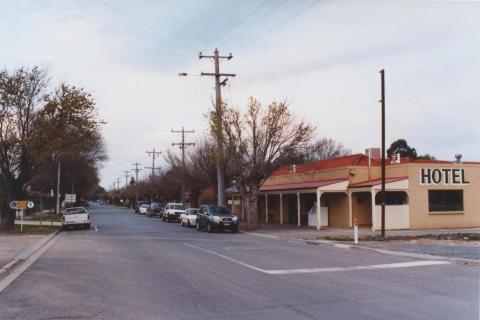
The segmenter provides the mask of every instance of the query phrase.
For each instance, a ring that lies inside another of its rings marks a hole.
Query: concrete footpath
[[[0,234],[0,280],[11,271],[15,267],[30,257],[34,253],[41,248],[60,231],[57,231],[47,235],[33,235],[11,234]]]
[[[398,230],[386,232],[387,238],[385,241],[369,241],[361,240],[367,237],[375,237],[380,236],[380,232],[367,229],[359,229],[360,241],[358,246],[354,246],[353,241],[346,240],[353,237],[353,229],[325,229],[319,230],[308,228],[298,228],[290,226],[270,225],[262,225],[262,229],[257,230],[251,234],[266,237],[299,241],[315,244],[316,243],[328,243],[338,246],[349,246],[373,250],[384,253],[426,258],[427,257],[468,262],[480,262],[480,241],[476,240],[471,240],[467,237],[452,236],[450,240],[448,236],[443,236],[439,239],[435,238],[440,235],[450,235],[467,234],[480,235],[480,228],[444,229],[412,230]],[[406,239],[395,239],[395,237],[406,237]],[[345,237],[345,241],[338,241]],[[390,239],[387,237],[394,237]]]

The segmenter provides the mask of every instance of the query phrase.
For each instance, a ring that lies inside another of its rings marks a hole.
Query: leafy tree
[[[436,157],[431,155],[427,153],[427,154],[422,155],[418,156],[417,160],[418,159],[427,160],[436,160]]]
[[[239,110],[226,107],[223,113],[225,137],[227,142],[226,154],[230,154],[230,164],[234,170],[238,190],[246,204],[247,220],[247,229],[257,229],[259,225],[258,207],[257,201],[261,184],[276,170],[281,167],[290,164],[298,158],[301,147],[311,139],[314,129],[311,125],[302,120],[296,120],[289,110],[286,102],[273,102],[265,108],[255,98],[250,98],[246,111],[243,115]]]
[[[387,156],[390,157],[394,154],[400,153],[401,158],[402,157],[408,157],[414,159],[418,158],[417,157],[417,153],[415,148],[410,147],[405,139],[399,139],[395,141],[394,141],[387,150]]]
[[[62,161],[64,174],[61,185],[76,185],[75,189],[88,196],[93,192],[98,184],[98,165],[107,158],[100,132],[101,123],[95,111],[95,104],[91,96],[83,90],[62,83],[54,93],[48,93],[47,73],[37,67],[31,69],[21,68],[11,74],[6,71],[0,72],[0,154],[0,198],[6,200],[0,205],[1,224],[4,229],[14,229],[14,213],[7,205],[12,200],[26,198],[28,188],[48,185],[53,187],[56,175],[56,162]]]

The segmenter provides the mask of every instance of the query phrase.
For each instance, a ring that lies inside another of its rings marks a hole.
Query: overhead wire
[[[240,32],[235,34],[229,38],[228,38],[224,41],[220,42],[219,46],[224,45],[230,42],[234,39],[236,38],[244,32],[252,28],[253,27],[266,17],[272,13],[285,3],[288,0],[283,0],[277,3],[277,4],[254,21]]]
[[[268,30],[259,36],[250,41],[245,44],[244,44],[237,48],[237,49],[241,49],[247,47],[261,39],[268,34],[272,32],[286,24],[298,16],[302,14],[319,3],[320,3],[320,0],[318,0],[309,4],[294,14],[288,17],[280,23],[273,27]]]
[[[213,44],[218,44],[222,43],[222,40],[226,39],[230,34],[238,28],[248,19],[269,2],[273,1],[271,0],[266,0],[256,7],[251,11],[245,17],[241,19],[239,23],[238,23],[226,33],[216,42]]]

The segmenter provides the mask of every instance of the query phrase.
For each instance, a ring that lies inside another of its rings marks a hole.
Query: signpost
[[[28,209],[32,209],[34,207],[34,203],[30,201],[27,201],[24,200],[20,201],[11,201],[10,204],[10,208],[16,210],[16,218],[20,218],[21,220],[21,232],[23,232],[23,222],[24,210]]]
[[[65,194],[65,203],[75,203],[76,201],[76,194]]]

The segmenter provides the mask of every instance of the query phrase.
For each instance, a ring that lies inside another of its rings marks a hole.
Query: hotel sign
[[[466,178],[464,169],[452,168],[453,169],[438,168],[434,169],[428,168],[420,168],[420,184],[425,185],[467,185],[470,183]]]

